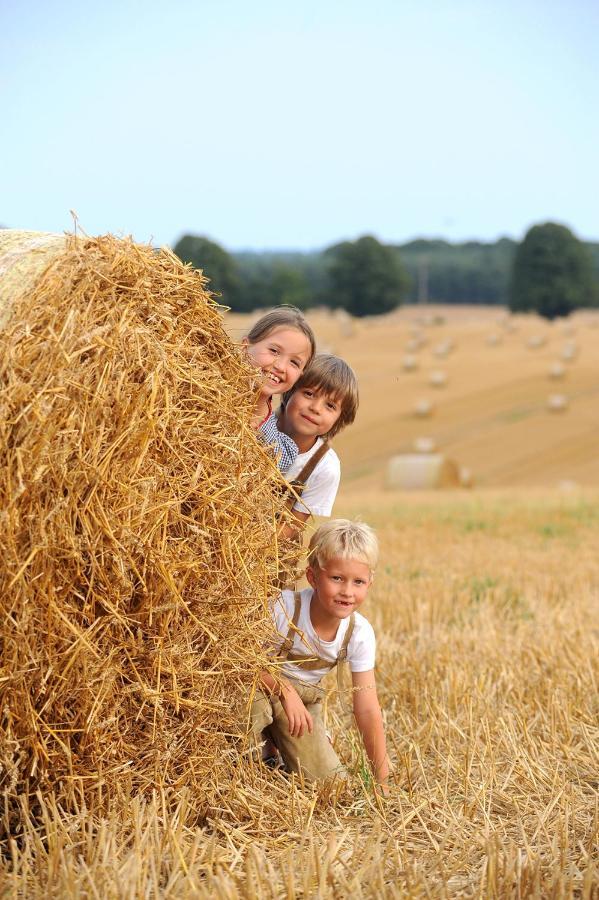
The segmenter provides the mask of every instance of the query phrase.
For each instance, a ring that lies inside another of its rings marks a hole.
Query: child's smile
[[[247,354],[255,366],[260,369],[263,379],[261,395],[266,396],[283,393],[293,386],[301,374],[310,356],[310,345],[306,336],[296,328],[281,327],[273,330],[265,337],[254,343],[244,342]]]
[[[335,558],[328,561],[324,568],[310,567],[306,573],[309,582],[314,590],[310,612],[312,623],[319,636],[326,640],[331,638],[325,633],[320,634],[319,626],[326,632],[329,628],[335,634],[340,620],[346,618],[354,611],[360,607],[366,596],[371,582],[371,572],[367,563],[354,559]]]
[[[308,450],[312,445],[316,437],[327,434],[338,420],[341,413],[341,405],[336,398],[311,387],[306,387],[295,391],[287,402],[281,420],[282,428],[295,440],[301,450]]]

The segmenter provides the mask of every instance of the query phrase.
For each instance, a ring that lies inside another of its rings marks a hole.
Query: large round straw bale
[[[387,487],[408,490],[446,488],[459,485],[459,476],[458,469],[455,463],[439,454],[403,454],[392,457],[388,462],[386,482]]]
[[[2,644],[0,691],[0,787],[9,801],[23,791],[48,788],[83,793],[100,783],[108,801],[126,777],[133,789],[192,786],[199,810],[214,802],[230,748],[230,736],[244,731],[245,705],[260,660],[266,628],[265,602],[277,578],[274,487],[280,482],[275,466],[248,426],[255,399],[250,370],[224,331],[219,309],[206,291],[204,277],[181,264],[172,253],[109,237],[94,239],[0,232],[0,295],[5,313],[0,334],[0,506],[0,636]]]
[[[500,345],[502,342],[502,336],[496,333],[492,333],[487,336],[486,342],[488,346],[493,347]]]
[[[568,406],[568,398],[562,394],[550,394],[547,399],[547,409],[551,412],[557,413],[564,412]]]
[[[565,373],[565,369],[563,365],[558,362],[554,362],[551,366],[548,373],[550,378],[556,380],[562,379]]]

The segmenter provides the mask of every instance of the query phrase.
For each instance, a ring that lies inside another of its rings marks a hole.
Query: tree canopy
[[[401,264],[398,254],[391,248],[382,244],[372,236],[364,236],[354,242],[343,242],[326,250],[328,282],[325,292],[327,303],[333,307],[342,307],[355,316],[375,315],[385,313],[397,307],[404,298],[408,283],[408,278]]]
[[[221,295],[223,304],[237,311],[245,311],[250,310],[254,307],[245,305],[245,298],[236,263],[232,256],[218,244],[202,236],[185,235],[177,243],[174,248],[174,252],[184,263],[190,263],[196,268],[201,269],[210,282],[209,289]]]
[[[550,222],[531,227],[515,254],[510,286],[509,303],[511,311],[535,311],[547,319],[569,315],[575,308],[594,305],[596,287],[594,283],[592,261],[588,250],[567,227]]]

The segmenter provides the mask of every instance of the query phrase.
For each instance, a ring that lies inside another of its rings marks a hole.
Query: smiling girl
[[[261,374],[260,390],[251,424],[255,431],[260,431],[266,443],[272,446],[276,452],[278,465],[282,472],[286,472],[298,455],[298,447],[293,439],[279,431],[275,414],[272,408],[272,396],[289,391],[310,363],[315,353],[315,336],[301,312],[293,307],[279,307],[262,316],[243,339],[242,344],[248,357]]]

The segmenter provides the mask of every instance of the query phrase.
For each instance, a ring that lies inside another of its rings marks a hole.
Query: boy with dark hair
[[[292,388],[284,394],[278,420],[278,429],[293,439],[299,450],[299,455],[284,475],[302,497],[292,505],[292,511],[302,528],[310,514],[330,517],[340,481],[340,464],[338,456],[329,444],[329,440],[354,421],[358,407],[358,387],[355,373],[343,359],[329,354],[317,354]]]

